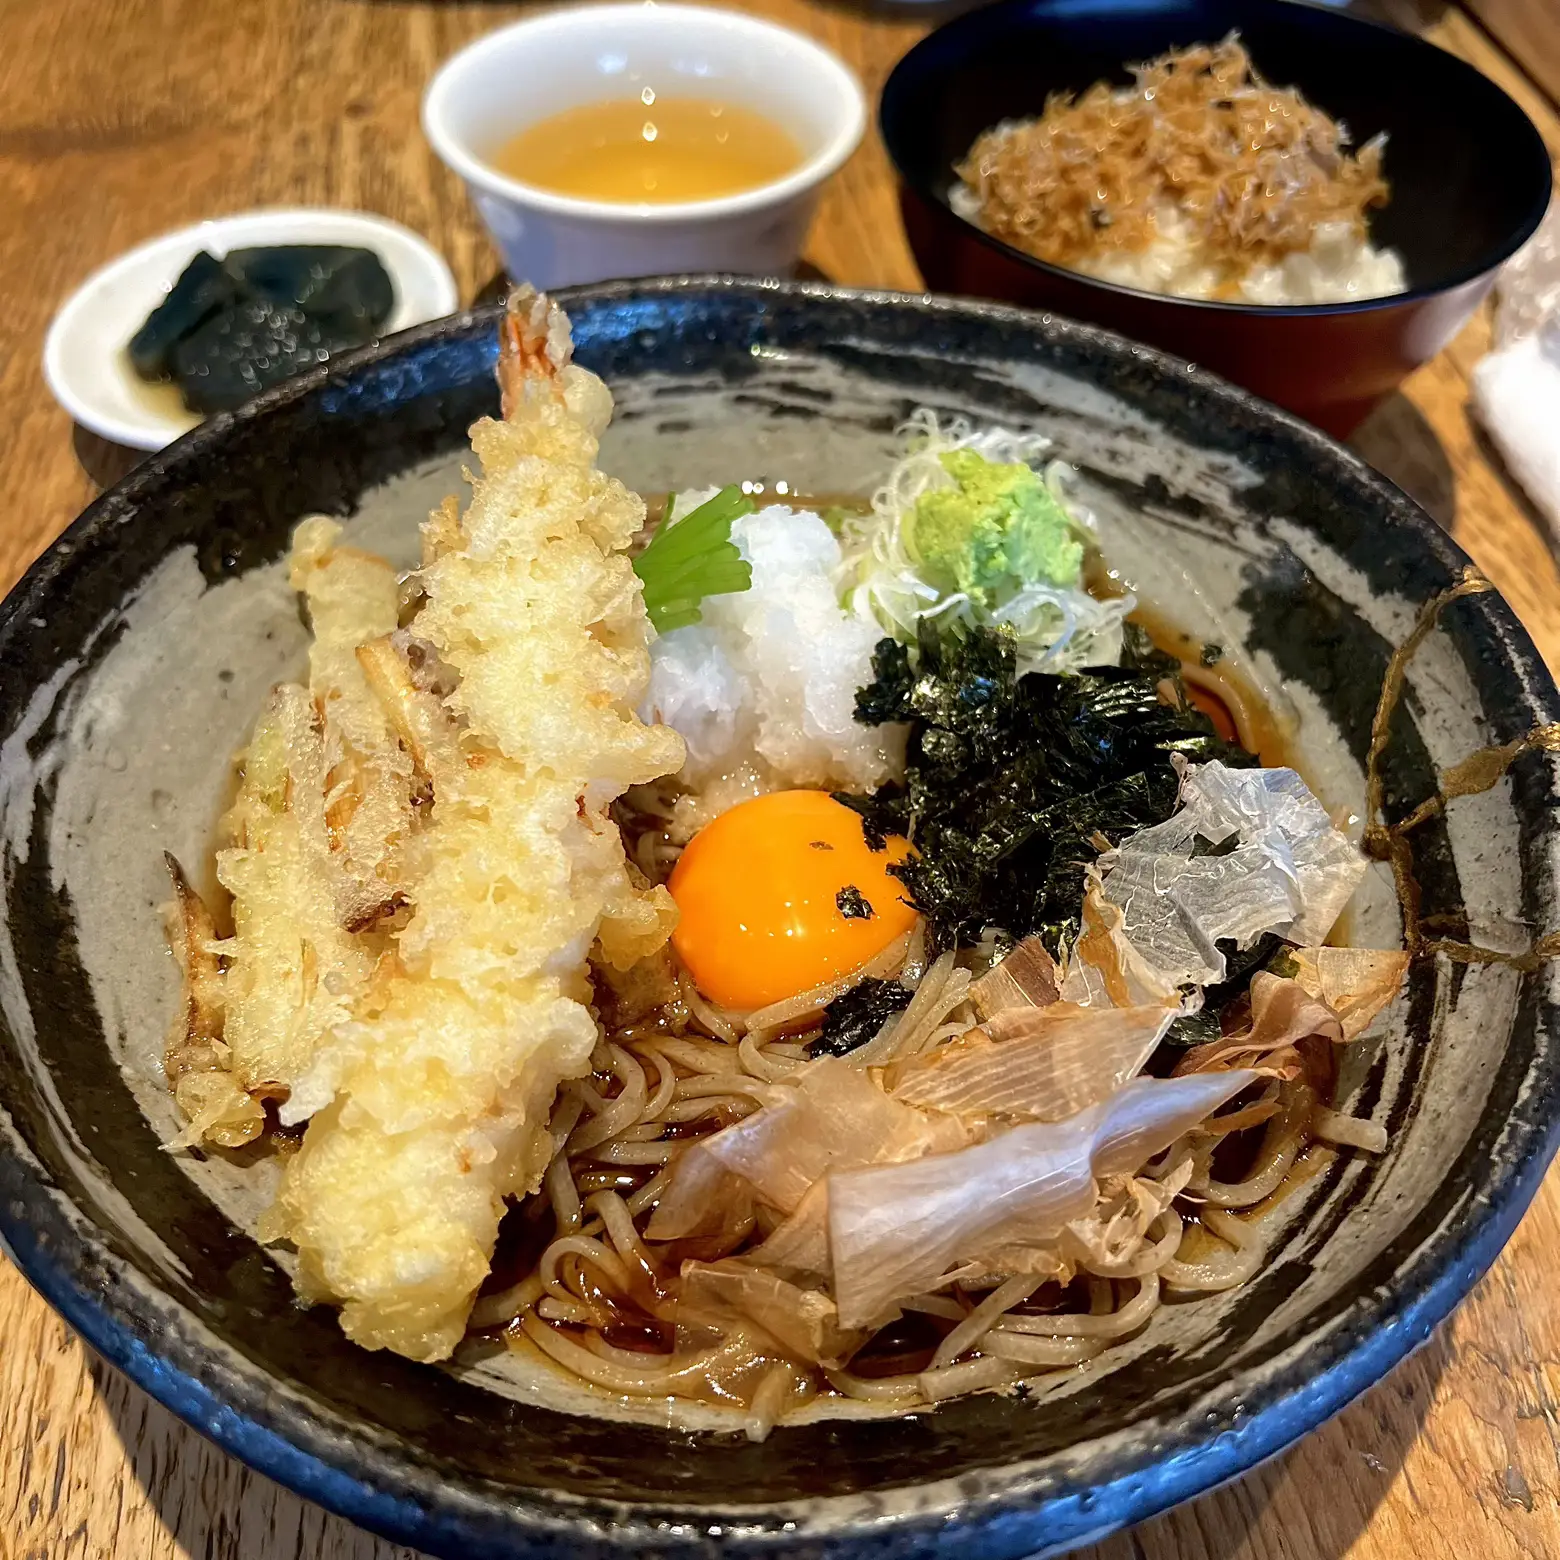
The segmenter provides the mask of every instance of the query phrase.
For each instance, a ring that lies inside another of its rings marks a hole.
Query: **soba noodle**
[[[1279,1192],[1307,1141],[1365,1142],[1370,1129],[1323,1106],[1306,1082],[1269,1081],[1193,1129],[1135,1176],[1108,1179],[1092,1216],[1069,1227],[1056,1243],[1054,1270],[983,1276],[951,1274],[942,1288],[903,1303],[907,1322],[886,1327],[842,1369],[800,1364],[758,1325],[734,1318],[688,1322],[678,1308],[679,1269],[686,1256],[707,1260],[753,1249],[771,1233],[762,1222],[733,1226],[719,1242],[648,1240],[644,1232],[671,1167],[684,1146],[778,1101],[821,1030],[822,1010],[864,972],[743,1016],[704,1000],[684,969],[671,969],[673,995],[653,1011],[611,1030],[597,1047],[593,1077],[564,1085],[551,1122],[556,1151],[540,1192],[519,1212],[551,1226],[531,1272],[481,1301],[473,1320],[597,1388],[626,1398],[675,1396],[742,1407],[744,1429],[754,1439],[822,1391],[901,1408],[1074,1369],[1145,1328],[1170,1291],[1213,1292],[1245,1283],[1263,1259],[1262,1240],[1234,1211],[1252,1208]],[[968,992],[986,954],[944,952],[924,968],[920,927],[895,942],[864,973],[915,988],[906,1006],[844,1060],[856,1067],[877,1067],[934,1050],[978,1023]],[[620,812],[632,856],[655,881],[668,875],[681,849],[665,832],[672,804],[663,792]],[[1248,1160],[1242,1177],[1225,1181],[1212,1173],[1216,1154]],[[1201,1244],[1195,1260],[1180,1260],[1188,1216],[1196,1219]]]

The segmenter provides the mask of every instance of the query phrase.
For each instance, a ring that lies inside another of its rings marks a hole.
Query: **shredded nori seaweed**
[[[869,920],[874,918],[875,911],[860,889],[854,885],[846,885],[837,892],[835,899],[838,912],[843,918]]]
[[[1265,933],[1248,949],[1240,950],[1231,939],[1221,940],[1217,945],[1225,960],[1225,979],[1204,989],[1202,1006],[1198,1012],[1178,1018],[1172,1023],[1156,1050],[1155,1057],[1164,1052],[1178,1052],[1221,1038],[1221,1015],[1229,1003],[1248,994],[1253,976],[1263,968],[1282,973],[1291,945],[1272,933]],[[1151,1059],[1149,1071],[1155,1070]]]
[[[828,1006],[824,1013],[822,1034],[808,1045],[808,1053],[811,1057],[845,1055],[872,1039],[889,1017],[905,1008],[913,995],[896,981],[868,977],[844,993]]]
[[[857,692],[856,718],[865,724],[909,723],[905,782],[867,796],[840,794],[838,799],[861,814],[868,845],[881,849],[888,834],[909,836],[920,854],[891,869],[906,883],[938,949],[970,945],[986,926],[1000,927],[1016,939],[1039,934],[1054,956],[1078,930],[1087,864],[1131,832],[1166,820],[1175,808],[1178,786],[1171,755],[1250,766],[1256,759],[1219,738],[1210,720],[1180,697],[1179,664],[1130,625],[1122,666],[1096,668],[1066,677],[1034,672],[1018,677],[1012,639],[987,629],[943,633],[923,618],[916,655],[892,639],[880,640],[873,657],[874,682]]]

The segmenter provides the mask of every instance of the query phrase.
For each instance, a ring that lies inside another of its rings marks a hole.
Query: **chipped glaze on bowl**
[[[418,519],[457,482],[471,420],[496,408],[492,310],[420,328],[220,416],[143,466],[88,510],[0,607],[0,1228],[22,1270],[95,1348],[223,1447],[306,1495],[395,1539],[447,1557],[751,1554],[992,1560],[1066,1550],[1235,1476],[1315,1426],[1423,1341],[1496,1255],[1534,1191],[1556,1143],[1555,970],[1418,967],[1377,1041],[1350,1056],[1344,1093],[1392,1132],[1384,1157],[1344,1156],[1298,1191],[1272,1260],[1246,1289],[1162,1311],[1133,1344],[1052,1386],[1044,1403],[982,1395],[902,1419],[820,1411],[755,1447],[708,1417],[650,1405],[616,1414],[495,1348],[472,1344],[448,1370],[355,1350],[328,1311],[294,1307],[287,1258],[253,1238],[271,1166],[164,1153],[175,1119],[156,1066],[179,986],[159,928],[163,848],[202,862],[230,770],[268,685],[302,667],[305,637],[281,562],[293,524],[317,510],[346,517],[351,538],[411,560]],[[1232,648],[1289,706],[1309,775],[1329,803],[1361,810],[1363,755],[1390,648],[1466,560],[1405,496],[1315,431],[1179,363],[1096,330],[995,306],[696,278],[586,289],[569,296],[582,361],[604,374],[619,399],[602,462],[645,492],[757,476],[825,492],[866,486],[891,456],[894,427],[914,405],[1044,429],[1069,463],[1113,560],[1183,626]],[[1435,773],[1482,745],[1560,718],[1560,698],[1510,609],[1491,594],[1456,603],[1414,661],[1385,770],[1391,814],[1432,792]],[[1555,926],[1556,757],[1531,754],[1489,795],[1461,800],[1417,836],[1427,914],[1508,950]],[[1386,946],[1400,936],[1392,889],[1376,868],[1352,914],[1355,940]]]

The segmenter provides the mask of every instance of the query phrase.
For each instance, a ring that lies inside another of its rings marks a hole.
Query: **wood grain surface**
[[[381,211],[428,235],[448,256],[469,298],[497,268],[456,180],[437,163],[417,129],[417,98],[432,69],[465,40],[513,15],[511,6],[334,0],[0,0],[0,589],[8,586],[126,459],[73,427],[43,387],[38,354],[49,315],[82,278],[128,246],[195,219],[265,204],[330,203]],[[1429,1345],[1329,1425],[1248,1478],[1099,1546],[1089,1560],[1553,1560],[1560,1548],[1560,1174],[1555,1172],[1496,1268]],[[410,1560],[409,1552],[378,1541],[230,1461],[92,1356],[0,1258],[0,1560]],[[1506,593],[1553,667],[1560,667],[1560,584],[1552,538],[1497,468],[1466,414],[1467,375],[1489,338],[1482,316],[1362,430],[1357,446],[1426,505]],[[1560,27],[1555,0],[1509,0],[1506,44],[1527,54],[1520,66],[1476,20],[1435,0],[1379,0],[1376,7],[1473,61],[1516,96],[1560,156],[1560,115],[1538,83],[1560,81]],[[872,136],[829,190],[808,254],[813,266],[839,282],[916,288],[882,148]],[[749,0],[753,7],[815,34],[848,59],[873,93],[923,25],[800,0]]]
[[[1553,98],[1560,100],[1560,4],[1555,0],[1467,0],[1467,8],[1507,52],[1520,61],[1534,81]]]

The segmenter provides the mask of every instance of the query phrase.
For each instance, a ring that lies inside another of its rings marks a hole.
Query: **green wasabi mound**
[[[1084,548],[1066,511],[1028,464],[996,464],[970,448],[941,451],[937,458],[955,485],[929,489],[918,497],[906,528],[908,549],[926,580],[945,592],[963,592],[986,608],[995,604],[1003,595],[1039,581],[1058,587],[1074,587],[1080,582]]]
[[[924,617],[953,632],[992,629],[1011,637],[1021,672],[1065,673],[1120,662],[1125,619],[1136,603],[1129,592],[1096,599],[1083,585],[1084,565],[1093,545],[1093,519],[1071,501],[1066,464],[1054,458],[1050,439],[1036,432],[973,427],[961,417],[945,418],[921,407],[900,427],[901,455],[871,498],[870,513],[845,515],[840,522],[841,565],[835,578],[840,601],[852,614],[907,646],[916,646]]]

